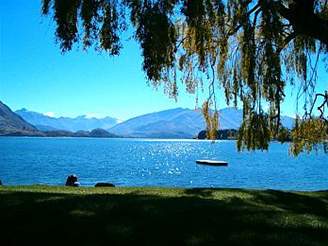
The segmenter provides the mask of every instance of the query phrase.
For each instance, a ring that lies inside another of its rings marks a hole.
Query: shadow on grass
[[[30,192],[14,192],[6,191],[0,193],[0,212],[1,230],[0,245],[129,245],[133,244],[142,245],[312,245],[327,245],[328,239],[328,197],[327,192],[317,193],[294,193],[274,191],[225,190],[208,189],[187,189],[182,196],[176,197],[153,195],[145,195],[141,193],[113,194],[95,194],[85,195]]]
[[[254,204],[263,205],[273,206],[279,209],[287,210],[294,213],[310,213],[314,215],[323,216],[327,216],[328,195],[328,191],[319,191],[314,193],[306,192],[302,193],[288,192],[276,190],[270,190],[256,191],[241,189],[225,189],[220,192],[225,192],[232,191],[231,195],[240,196],[246,198],[250,202]],[[220,190],[213,188],[201,189],[203,188],[185,189],[185,195],[192,195],[196,197],[203,198],[214,198],[215,194],[219,194]],[[230,195],[223,194],[226,199]]]

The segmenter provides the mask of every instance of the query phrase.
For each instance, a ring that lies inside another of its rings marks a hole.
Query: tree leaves
[[[175,61],[175,53],[176,49],[175,45],[177,37],[174,25],[167,15],[165,11],[161,9],[159,5],[156,4],[152,6],[144,6],[143,11],[138,14],[134,24],[136,28],[136,37],[142,48],[144,60],[143,67],[146,72],[148,78],[152,81],[160,81],[163,77],[164,69],[172,68]]]
[[[121,48],[120,36],[125,29],[129,19],[135,31],[135,38],[141,46],[143,58],[143,69],[152,85],[156,87],[163,85],[165,93],[177,99],[180,87],[176,78],[179,78],[188,93],[196,93],[204,85],[210,85],[210,99],[203,104],[203,111],[209,133],[214,139],[214,132],[218,126],[217,112],[211,113],[210,104],[213,98],[214,82],[224,90],[227,104],[233,102],[235,107],[241,101],[243,105],[243,123],[239,132],[238,149],[267,149],[269,141],[273,138],[283,134],[280,119],[280,106],[285,97],[284,89],[287,83],[299,86],[298,102],[303,96],[305,113],[310,106],[315,87],[317,63],[311,64],[312,57],[322,55],[327,58],[326,34],[321,35],[317,32],[311,32],[315,27],[309,28],[308,20],[304,20],[304,13],[310,15],[312,21],[319,23],[323,30],[328,30],[328,4],[318,0],[309,1],[283,0],[272,1],[265,0],[112,0],[43,0],[42,14],[53,14],[56,25],[56,36],[63,52],[71,50],[74,43],[81,41],[78,28],[82,25],[83,43],[84,48],[94,46],[112,55],[118,55]],[[295,153],[310,148],[300,140],[299,132],[295,129],[293,138]],[[326,141],[322,135],[311,132],[321,143]],[[304,129],[315,122],[302,122]],[[317,144],[314,140],[309,139],[308,143]],[[313,126],[312,131],[323,129]],[[268,105],[267,110],[263,109],[262,104]],[[203,83],[206,78],[209,83]]]
[[[80,4],[80,0],[73,0],[69,1],[63,0],[56,0],[54,3],[54,17],[57,24],[56,35],[57,38],[60,43],[60,47],[63,52],[71,50],[73,44],[78,41],[77,33],[78,33],[77,21],[78,17],[78,8]]]
[[[211,112],[210,105],[211,107],[211,102],[209,101],[205,101],[203,104],[202,108],[202,112],[206,123],[206,130],[207,138],[210,139],[214,140],[217,139],[217,131],[219,127],[218,122],[218,111],[216,110],[213,112]]]
[[[302,120],[298,118],[296,121],[296,127],[291,131],[292,143],[290,149],[290,154],[297,155],[303,151],[309,152],[314,149],[318,149],[318,148],[322,143],[324,146],[324,150],[328,150],[327,146],[328,142],[328,124],[323,119],[317,118]]]

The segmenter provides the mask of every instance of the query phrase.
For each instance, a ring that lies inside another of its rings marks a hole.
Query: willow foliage
[[[328,144],[328,127],[327,123],[323,120],[319,118],[312,119],[303,120],[297,119],[296,122],[296,126],[292,132],[292,144],[290,150],[294,155],[298,155],[300,152],[305,151],[309,152],[313,150],[318,148],[318,145],[323,143],[325,149],[327,152]]]
[[[297,154],[304,149],[309,150],[312,145],[327,142],[327,135],[322,135],[311,132],[317,138],[317,142],[308,138],[305,130],[310,123],[312,131],[318,131],[327,125],[327,114],[320,114],[321,121],[312,121],[313,97],[315,93],[318,60],[323,59],[327,64],[328,58],[328,1],[316,0],[68,0],[43,0],[42,13],[52,15],[57,26],[56,37],[63,52],[71,50],[75,42],[82,42],[85,48],[93,46],[97,49],[104,50],[111,55],[118,55],[122,46],[120,41],[123,33],[129,25],[134,29],[134,37],[141,46],[143,58],[143,69],[152,85],[157,87],[162,85],[169,95],[176,98],[181,87],[185,87],[187,92],[194,93],[210,84],[209,100],[203,105],[204,116],[210,135],[218,126],[217,111],[211,114],[210,105],[215,106],[215,88],[219,87],[224,90],[226,102],[235,106],[243,104],[243,123],[239,132],[238,149],[267,149],[270,140],[283,135],[281,121],[280,106],[285,97],[285,86],[290,83],[298,91],[297,102],[303,104],[303,116],[302,123],[296,124],[293,134],[292,153]],[[323,98],[325,107],[327,98]],[[303,144],[303,139],[309,144]]]
[[[206,130],[207,138],[210,139],[217,139],[217,130],[219,127],[218,123],[219,115],[218,117],[218,112],[216,109],[213,113],[210,108],[211,104],[208,100],[203,103],[202,112],[204,116],[207,128]]]

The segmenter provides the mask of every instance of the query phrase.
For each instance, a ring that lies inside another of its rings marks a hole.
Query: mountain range
[[[65,130],[49,130],[51,131],[38,129],[36,127],[29,123],[20,116],[11,110],[8,106],[4,104],[0,101],[0,136],[29,136],[52,137],[92,137],[103,138],[103,137],[107,138],[118,137],[118,136],[110,133],[103,129],[97,128],[90,131],[78,131],[74,132]]]
[[[0,101],[0,135],[40,135],[39,131],[31,124],[27,122],[18,115],[11,111],[11,109]]]
[[[184,108],[175,108],[177,109],[172,109],[148,114],[133,118],[117,125],[109,130],[117,135],[135,137],[160,138],[162,137],[167,138],[191,138],[197,135],[201,130],[205,129],[205,123],[203,115],[199,109],[195,110]],[[219,115],[220,128],[224,129],[237,128],[242,119],[242,112],[239,110],[228,108],[226,109],[220,110]]]
[[[206,128],[202,113],[200,109],[193,110],[186,108],[176,108],[139,116],[120,123],[114,117],[106,117],[101,119],[95,118],[91,118],[84,116],[79,116],[75,118],[63,117],[55,118],[25,109],[17,110],[15,113],[10,111],[10,118],[15,119],[18,124],[18,128],[22,130],[27,129],[32,132],[40,132],[44,133],[48,136],[58,135],[63,136],[99,136],[94,134],[93,129],[99,129],[95,133],[102,133],[99,135],[108,136],[136,137],[143,138],[194,138],[198,133]],[[238,129],[242,122],[242,110],[234,108],[224,108],[219,111],[219,129]],[[294,119],[287,116],[282,116],[282,124],[288,128],[292,128]],[[6,132],[10,132],[9,129],[13,128],[13,123],[9,123],[2,118],[0,120],[0,130],[6,125]],[[2,108],[6,108],[7,116],[9,108],[2,103]],[[107,130],[104,132],[100,132],[101,129]]]
[[[200,131],[205,129],[206,125],[201,110],[197,109],[193,110],[186,108],[177,108],[148,114],[136,117],[118,124],[110,129],[109,131],[117,135],[128,137],[155,138],[194,138]],[[234,108],[225,108],[220,110],[219,111],[219,129],[223,130],[228,129],[238,129],[242,122],[242,110]],[[291,130],[294,122],[293,118],[286,116],[282,116],[281,120],[283,125]]]
[[[62,130],[75,132],[78,131],[90,131],[94,129],[100,128],[105,129],[109,129],[115,125],[119,122],[119,120],[111,117],[107,117],[100,119],[93,117],[91,118],[84,115],[73,118],[67,117],[52,117],[36,112],[28,110],[24,108],[19,110],[15,111],[15,113],[22,117],[25,120],[36,127],[39,131],[47,131]]]

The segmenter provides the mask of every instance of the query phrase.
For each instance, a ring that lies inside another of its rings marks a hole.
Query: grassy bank
[[[1,228],[0,245],[87,245],[268,245],[328,245],[328,192],[300,192],[262,191],[238,189],[171,189],[149,188],[78,188],[35,186],[25,187],[0,187],[0,218]]]

